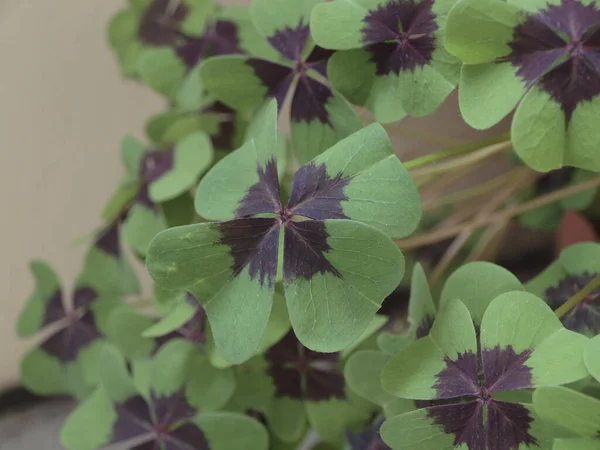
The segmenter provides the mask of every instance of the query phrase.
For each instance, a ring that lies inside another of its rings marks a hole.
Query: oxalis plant
[[[124,175],[109,198],[72,288],[44,261],[31,262],[35,288],[17,324],[20,337],[42,336],[22,360],[22,384],[37,395],[74,397],[79,403],[64,423],[60,438],[65,449],[128,448],[134,450],[372,450],[376,449],[561,450],[600,450],[600,150],[598,146],[600,78],[600,3],[593,0],[257,0],[246,6],[223,6],[207,0],[132,0],[109,21],[108,40],[124,77],[165,97],[165,110],[147,119],[143,138],[126,136],[119,145]],[[456,90],[463,120],[475,129],[499,128],[482,140],[457,145],[433,128],[419,139],[440,149],[407,159],[395,144],[416,133],[401,122],[405,117],[430,116]],[[154,283],[137,280],[145,268]]]

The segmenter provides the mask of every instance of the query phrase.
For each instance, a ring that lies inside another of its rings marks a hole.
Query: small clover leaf
[[[527,290],[542,298],[554,310],[558,308],[590,282],[598,273],[600,266],[600,244],[594,243],[578,243],[564,249],[557,260],[526,285]],[[600,290],[596,289],[586,299],[564,315],[561,319],[566,328],[589,336],[600,334]]]
[[[78,277],[71,301],[66,300],[57,275],[47,264],[39,261],[32,262],[31,269],[36,281],[36,289],[29,299],[19,319],[17,332],[22,337],[29,337],[49,327],[54,330],[39,346],[29,352],[22,361],[21,372],[22,384],[34,392],[44,395],[68,394],[80,397],[86,396],[95,385],[89,377],[95,356],[104,341],[105,330],[103,319],[118,304],[122,295],[140,292],[137,279],[121,252],[118,228],[113,225],[98,235],[87,254],[82,273]]]
[[[347,389],[342,371],[344,362],[343,353],[318,353],[304,347],[296,337],[293,331],[289,330],[282,339],[267,350],[262,356],[256,357],[236,368],[238,375],[238,388],[232,400],[237,409],[245,410],[250,408],[263,414],[266,424],[277,438],[292,443],[306,434],[308,423],[317,432],[322,440],[334,444],[340,443],[343,439],[345,428],[364,423],[373,411],[372,404],[364,402]]]
[[[169,342],[152,360],[136,361],[133,365],[133,377],[129,375],[125,359],[114,347],[106,347],[101,354],[100,373],[100,387],[69,416],[61,432],[61,440],[66,449],[95,449],[136,438],[144,443],[135,448],[145,449],[166,448],[180,450],[226,449],[231,441],[225,443],[222,434],[225,428],[234,428],[243,435],[238,439],[245,440],[252,448],[267,449],[267,435],[261,424],[247,417],[236,414],[212,412],[224,405],[232,394],[234,389],[232,374],[224,378],[224,373],[211,367],[206,357],[194,351],[193,345],[181,340]],[[192,374],[200,375],[202,379],[194,378]],[[230,384],[223,383],[227,377]]]
[[[131,246],[138,255],[144,256],[151,239],[160,231],[166,228],[172,217],[166,216],[167,210],[181,214],[182,210],[180,201],[196,183],[201,174],[209,167],[213,159],[213,148],[207,135],[201,132],[195,132],[184,137],[174,145],[146,151],[141,143],[130,137],[124,139],[122,145],[122,159],[127,171],[123,181],[111,199],[103,215],[107,221],[123,221],[123,239],[127,245]],[[169,202],[175,202],[177,208],[168,208]]]
[[[281,239],[283,243],[282,271],[286,298],[292,326],[301,342],[313,350],[333,352],[341,350],[356,340],[367,327],[384,299],[400,282],[404,266],[402,255],[390,238],[408,235],[416,228],[420,214],[420,203],[416,186],[392,151],[389,139],[380,125],[373,125],[347,138],[299,169],[295,176],[289,200],[285,208],[281,203],[276,157],[276,108],[274,101],[264,112],[263,129],[254,130],[254,139],[221,161],[203,180],[198,189],[195,207],[201,216],[228,221],[179,227],[161,232],[153,241],[148,252],[147,267],[154,280],[170,289],[187,289],[204,304],[219,353],[233,364],[248,360],[257,348],[268,322],[277,274]]]
[[[204,87],[219,100],[237,110],[252,111],[260,107],[267,98],[276,98],[281,111],[285,98],[291,96],[291,137],[297,159],[304,164],[337,142],[361,128],[360,120],[350,104],[330,86],[326,78],[328,61],[332,53],[312,44],[308,19],[313,6],[322,0],[305,0],[283,4],[277,0],[255,0],[252,4],[251,13],[254,24],[263,36],[263,40],[271,46],[275,53],[274,57],[234,56],[223,56],[211,58],[202,64],[200,71]]]
[[[530,404],[501,400],[498,396],[503,392],[566,384],[585,378],[587,374],[583,361],[583,351],[589,340],[583,336],[565,329],[554,314],[543,301],[529,293],[516,291],[502,294],[492,301],[483,315],[480,333],[476,333],[472,318],[466,306],[458,300],[450,300],[443,305],[429,335],[415,342],[395,355],[383,369],[382,385],[389,393],[404,398],[432,401],[430,406],[387,419],[381,432],[385,442],[395,448],[422,448],[422,439],[428,439],[428,445],[438,448],[494,448],[498,450],[508,450],[522,446],[550,447],[554,431],[538,418]]]
[[[403,0],[365,1],[338,0],[316,6],[311,17],[311,30],[318,45],[328,49],[339,50],[330,60],[329,75],[334,86],[353,103],[366,107],[372,111],[378,121],[386,123],[401,120],[405,115],[424,116],[433,113],[454,89],[458,80],[460,66],[459,61],[448,53],[443,46],[446,17],[455,0]]]
[[[459,95],[461,112],[468,124],[479,129],[488,128],[498,122],[518,105],[512,124],[512,139],[515,150],[527,165],[539,171],[549,171],[567,165],[600,172],[600,160],[595,143],[598,131],[594,120],[600,107],[600,53],[598,49],[600,17],[600,10],[596,3],[583,0],[562,0],[555,2],[520,2],[493,0],[460,0],[449,13],[445,44],[448,51],[461,59],[465,64],[462,70]]]

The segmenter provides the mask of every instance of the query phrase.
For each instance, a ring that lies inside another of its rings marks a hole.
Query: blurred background
[[[163,108],[163,101],[149,90],[121,79],[116,62],[106,43],[105,30],[109,17],[124,5],[125,0],[63,0],[57,3],[38,0],[1,0],[0,5],[0,54],[3,60],[0,75],[0,123],[1,131],[0,170],[0,201],[3,208],[0,229],[0,361],[0,394],[18,385],[19,360],[31,343],[17,339],[14,331],[17,317],[34,286],[27,263],[32,259],[45,259],[57,270],[65,285],[71,285],[82,261],[86,241],[82,240],[101,224],[99,213],[122,173],[118,150],[121,138],[129,133],[142,138],[143,121]],[[486,136],[468,129],[458,114],[456,96],[452,96],[437,113],[425,119],[408,119],[392,128],[398,152],[404,158]],[[46,428],[38,422],[61,416],[68,408],[52,409],[40,416],[6,418],[9,396],[0,397],[0,407],[6,409],[0,417],[0,450],[39,449],[50,450],[58,449],[55,424]],[[25,437],[22,428],[35,426],[35,431]],[[242,0],[230,0],[222,3],[247,3]],[[51,436],[39,447],[36,441]]]

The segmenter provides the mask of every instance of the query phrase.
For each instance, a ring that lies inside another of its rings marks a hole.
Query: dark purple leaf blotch
[[[329,261],[325,255],[331,248],[327,242],[329,235],[323,222],[310,220],[296,222],[289,219],[284,226],[284,265],[283,270],[284,280],[287,284],[297,279],[311,280],[316,274],[331,274],[338,278],[342,278],[341,274]]]
[[[532,377],[531,368],[525,365],[531,354],[530,349],[517,354],[511,346],[501,349],[497,346],[491,349],[482,349],[482,362],[483,372],[485,377],[486,387],[489,392],[512,391],[531,388],[533,384]]]
[[[66,326],[58,331],[41,344],[41,348],[49,354],[57,358],[63,363],[68,363],[77,359],[79,352],[100,337],[93,317],[91,312],[87,312],[80,317],[77,312],[72,312],[67,317],[68,322]]]
[[[120,243],[118,225],[116,222],[112,224],[98,236],[95,243],[95,247],[100,250],[116,258],[120,257]]]
[[[600,94],[600,37],[597,30],[600,25],[600,12],[593,2],[587,5],[578,0],[561,0],[560,4],[550,5],[536,13],[528,15],[524,21],[515,28],[512,41],[508,43],[512,51],[508,56],[498,61],[509,61],[518,69],[517,73],[530,87],[537,83],[543,89],[560,105],[565,114],[566,122],[570,121],[574,111],[580,103],[591,100]]]
[[[238,275],[248,266],[251,279],[259,281],[261,285],[273,286],[276,278],[279,241],[280,222],[278,218],[244,218],[212,225],[221,233],[220,243],[230,247],[230,252],[233,258],[232,268],[234,275]]]
[[[312,401],[320,401],[332,398],[345,399],[345,381],[339,366],[339,353],[321,353],[315,352],[303,346],[291,330],[283,339],[269,349],[265,356],[268,366],[267,372],[275,383],[277,396]]]
[[[445,433],[454,435],[454,444],[456,447],[466,444],[469,450],[484,450],[488,448],[485,445],[485,437],[483,415],[483,404],[479,401],[471,401],[471,402],[429,407],[427,411],[428,416],[433,419],[434,423],[441,426]],[[495,450],[509,450],[509,448],[499,448]]]
[[[577,305],[564,316],[561,319],[565,327],[570,330],[587,334],[594,335],[600,334],[600,287],[588,295],[585,300]],[[597,275],[594,273],[585,272],[580,275],[574,275],[568,276],[562,280],[554,287],[549,287],[545,292],[545,297],[547,302],[552,309],[556,309],[566,302],[570,298],[583,289]]]
[[[251,186],[244,197],[240,202],[235,214],[237,218],[242,218],[253,215],[263,213],[277,213],[281,210],[280,189],[276,160],[271,158],[266,164],[264,168],[259,165],[257,166],[258,182]]]
[[[480,390],[478,375],[478,367],[477,354],[470,352],[466,352],[458,355],[456,362],[447,357],[445,358],[446,368],[437,374],[437,381],[434,387],[437,391],[437,399],[456,398],[469,395],[474,396],[479,394]]]
[[[64,307],[62,292],[60,289],[57,289],[50,299],[46,304],[46,307],[44,312],[44,316],[42,320],[41,327],[45,326],[58,321],[66,317],[66,312]]]
[[[251,58],[245,63],[253,69],[256,76],[267,89],[265,97],[272,97],[276,98],[278,105],[278,111],[281,111],[284,102],[294,79],[294,72],[292,68],[268,61],[255,58]]]
[[[372,55],[371,61],[375,63],[377,68],[377,75],[398,74],[404,71],[413,71],[417,68],[427,65],[431,61],[433,53],[436,47],[436,39],[434,34],[438,29],[436,18],[433,8],[434,0],[393,0],[387,3],[379,5],[377,9],[371,10],[365,18],[362,30],[363,42]]]
[[[237,25],[233,22],[228,20],[217,20],[213,25],[209,27],[205,33],[198,37],[192,38],[188,38],[185,43],[177,47],[177,52],[188,68],[192,68],[199,62],[208,57],[243,53],[240,47],[239,33]]]
[[[298,170],[293,180],[291,192],[287,207],[293,215],[298,215],[317,220],[334,219],[347,219],[348,217],[344,214],[341,202],[349,200],[343,189],[351,182],[351,177],[343,177],[341,173],[333,177],[328,176],[325,164],[316,165],[313,161]]]
[[[297,123],[304,122],[309,123],[314,120],[318,120],[322,124],[328,125],[333,128],[333,126],[329,120],[329,114],[326,109],[326,105],[333,95],[331,89],[320,82],[302,73],[298,80],[292,103],[291,112],[291,120]]]
[[[174,2],[171,0],[154,0],[149,6],[145,13],[142,17],[140,22],[138,35],[142,43],[151,46],[163,46],[174,45],[180,40],[181,36],[179,28],[182,22],[187,16],[189,12],[187,6],[181,1]]]
[[[295,61],[300,61],[302,57],[302,53],[310,35],[309,26],[303,24],[302,19],[296,28],[287,27],[274,33],[268,40],[269,44],[288,60]]]

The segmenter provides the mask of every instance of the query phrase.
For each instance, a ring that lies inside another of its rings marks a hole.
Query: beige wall
[[[90,232],[99,224],[98,212],[122,173],[117,149],[122,135],[129,132],[140,134],[144,119],[162,108],[162,100],[134,84],[121,81],[111,54],[105,45],[104,28],[110,16],[125,0],[63,0],[56,2],[40,0],[0,0],[0,204],[2,208],[0,220],[0,389],[17,379],[19,359],[29,343],[19,341],[14,335],[14,325],[18,314],[33,286],[26,262],[33,257],[50,261],[69,285],[79,269],[84,247],[72,248],[69,243],[75,238]]]
[[[162,103],[156,96],[134,84],[121,82],[112,57],[104,42],[104,28],[109,17],[126,0],[0,0],[0,204],[2,208],[0,229],[0,389],[17,380],[19,359],[30,343],[19,341],[14,334],[16,318],[33,286],[26,262],[34,257],[49,260],[69,286],[78,271],[84,247],[71,248],[70,241],[88,233],[99,224],[99,211],[121,174],[117,145],[125,133],[140,133],[145,118],[161,109]],[[435,129],[435,141],[445,137],[472,138],[472,133],[462,124],[455,107],[455,101],[450,101],[430,119],[410,119],[401,123],[402,131],[395,140],[400,148],[411,153],[440,148],[445,145],[413,136],[415,132],[428,133]],[[231,0],[231,4],[245,1]]]

